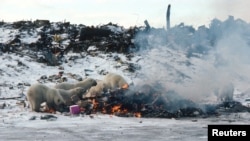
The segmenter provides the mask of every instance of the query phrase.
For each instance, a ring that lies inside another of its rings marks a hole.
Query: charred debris
[[[33,22],[31,21],[19,21],[11,23],[0,22],[0,27],[8,29],[15,30],[15,35],[10,35],[11,39],[6,42],[0,42],[0,52],[9,53],[15,53],[23,55],[28,55],[33,58],[37,60],[38,62],[47,63],[48,65],[55,66],[59,65],[62,57],[71,51],[75,53],[80,53],[86,52],[91,55],[96,55],[98,51],[105,52],[103,53],[114,52],[128,54],[136,48],[134,42],[133,44],[135,35],[138,31],[143,30],[143,27],[133,27],[126,29],[123,27],[116,24],[110,23],[104,25],[96,26],[91,26],[70,24],[69,22],[51,22],[47,20],[37,20]],[[33,42],[26,42],[22,40],[28,36],[37,36],[37,40]],[[89,47],[93,47],[97,50],[89,50],[88,51]]]
[[[86,97],[82,99],[76,98],[72,99],[80,108],[80,114],[84,114],[89,115],[99,113],[119,116],[122,117],[132,117],[155,118],[184,118],[193,117],[204,118],[218,116],[224,114],[244,112],[250,112],[250,108],[241,104],[242,103],[232,100],[228,100],[222,101],[218,104],[200,104],[196,103],[191,100],[184,98],[174,91],[163,91],[151,85],[145,84],[145,85],[133,87],[128,89],[118,89],[110,91],[105,91],[102,95],[91,97]],[[61,107],[61,112],[69,112],[69,107]]]

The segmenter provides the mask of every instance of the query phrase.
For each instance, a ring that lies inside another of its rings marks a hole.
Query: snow
[[[22,98],[15,100],[0,100],[0,105],[5,103],[6,107],[0,110],[0,140],[33,140],[75,140],[115,140],[119,141],[132,140],[138,141],[155,140],[181,140],[179,141],[191,140],[196,141],[207,140],[207,126],[210,124],[250,124],[250,114],[245,112],[241,113],[232,113],[215,117],[203,118],[164,119],[154,118],[119,117],[112,115],[97,114],[76,116],[72,115],[66,116],[59,113],[54,115],[58,118],[52,121],[39,119],[47,113],[41,113],[31,112],[29,108],[17,104],[20,99],[24,100],[23,96]],[[204,83],[206,85],[205,79],[201,80],[204,72],[209,72],[214,69],[212,59],[207,60],[201,57],[195,58],[188,58],[182,50],[178,50],[160,45],[154,48],[142,51],[134,56],[131,60],[127,60],[125,54],[114,53],[102,54],[100,53],[96,56],[92,56],[86,53],[81,54],[73,53],[67,54],[66,59],[73,56],[78,56],[78,58],[62,64],[63,69],[65,75],[68,73],[77,74],[83,77],[91,77],[97,79],[102,79],[103,75],[98,72],[105,71],[115,72],[122,75],[131,84],[137,85],[143,82],[150,83],[156,80],[163,84],[168,89],[176,89],[180,92],[186,91],[185,94],[189,94],[187,87],[192,87],[192,93],[197,93],[195,98],[202,91],[210,90],[208,93],[210,94],[212,86],[205,86],[200,89],[196,83]],[[28,86],[21,86],[17,85],[26,83],[31,84],[37,83],[41,76],[45,75],[47,76],[56,75],[60,70],[58,66],[48,66],[43,63],[39,63],[30,57],[12,53],[0,53],[0,98],[18,97],[26,94]],[[237,83],[234,94],[234,99],[248,106],[249,102],[246,99],[250,97],[247,85],[249,80],[242,80],[237,78]],[[0,29],[0,42],[5,43],[14,38],[18,31],[11,28],[2,26]],[[26,31],[20,41],[27,43],[31,43],[38,40],[38,33],[41,29],[35,29],[30,36]],[[137,64],[143,68],[134,73],[125,71],[126,66],[120,61],[116,61],[114,57],[119,57],[123,62]],[[212,103],[216,101],[215,95],[202,94],[202,100],[208,102]],[[115,30],[120,33],[122,29],[109,26],[110,29]],[[91,45],[87,51],[95,51],[96,47]],[[49,86],[53,86],[55,82],[46,82],[45,84]],[[69,82],[76,81],[69,78]],[[37,118],[31,121],[32,116]],[[68,37],[64,33],[63,38]],[[17,65],[20,62],[25,65]],[[208,75],[206,78],[212,77]],[[214,77],[219,76],[214,74]],[[218,83],[212,84],[217,85]]]
[[[10,140],[52,140],[50,139],[57,140],[113,140],[124,141],[129,139],[138,141],[147,140],[157,140],[161,141],[170,140],[178,140],[182,141],[187,140],[207,140],[207,126],[213,124],[249,124],[249,120],[250,116],[249,113],[240,113],[204,119],[187,118],[178,120],[176,119],[159,119],[153,118],[149,119],[145,118],[126,118],[109,115],[93,115],[93,119],[88,116],[66,116],[56,115],[58,118],[54,121],[42,120],[38,118],[43,114],[34,113],[25,111],[27,112],[19,112],[4,114],[0,114],[7,117],[0,119],[3,121],[0,125],[1,134],[0,135],[1,139]],[[37,120],[27,120],[31,116],[37,116]]]
[[[123,31],[121,27],[117,27],[110,25],[108,25],[107,28],[111,30],[113,32],[117,34],[124,32]]]

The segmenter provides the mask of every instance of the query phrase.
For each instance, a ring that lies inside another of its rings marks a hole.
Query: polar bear
[[[80,99],[81,101],[82,95],[86,92],[85,88],[79,87],[74,88],[69,90],[60,89],[57,89],[65,101],[66,106],[68,106],[75,105]]]
[[[105,83],[103,83],[105,82],[101,80],[97,80],[97,85],[96,86],[92,86],[89,90],[87,90],[86,94],[84,94],[82,98],[86,98],[90,97],[101,96],[103,92],[107,91],[107,87]]]
[[[85,80],[81,81],[80,81],[76,83],[63,82],[55,85],[54,88],[58,89],[62,89],[67,90],[72,89],[77,87],[81,87],[85,89],[85,91],[89,89],[91,87],[97,85],[97,83],[95,79],[91,78],[86,78]]]
[[[67,90],[51,88],[45,85],[38,83],[36,84],[32,84],[34,85],[30,86],[27,92],[27,98],[30,104],[32,111],[41,112],[40,109],[42,103],[46,102],[47,106],[52,109],[57,110],[61,107],[66,106],[70,106],[68,105],[72,104],[71,97],[74,95],[79,95],[83,93],[85,91],[81,88],[80,87],[69,90]]]
[[[109,73],[107,74],[106,74],[103,80],[107,88],[111,90],[120,89],[128,89],[129,85],[127,81],[120,75],[115,73]]]

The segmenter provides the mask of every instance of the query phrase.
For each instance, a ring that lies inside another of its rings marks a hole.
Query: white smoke
[[[250,77],[248,74],[250,71],[250,62],[249,58],[250,48],[250,25],[241,20],[235,20],[231,15],[226,21],[221,21],[214,19],[209,28],[202,27],[195,31],[191,26],[186,26],[182,24],[172,28],[170,32],[163,29],[152,29],[148,32],[138,34],[136,40],[140,49],[139,53],[145,58],[142,63],[141,76],[137,83],[161,84],[164,87],[165,91],[173,90],[185,97],[196,101],[200,101],[213,96],[225,97],[225,91],[230,94],[227,95],[232,97],[232,88],[239,87],[250,82]],[[226,87],[228,91],[224,90]]]

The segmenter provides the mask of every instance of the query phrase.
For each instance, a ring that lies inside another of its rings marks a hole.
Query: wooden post
[[[151,27],[150,26],[147,20],[144,21],[144,22],[146,26],[146,31],[150,30]]]
[[[171,5],[169,3],[166,16],[167,25],[166,26],[168,31],[170,28],[170,11]]]

